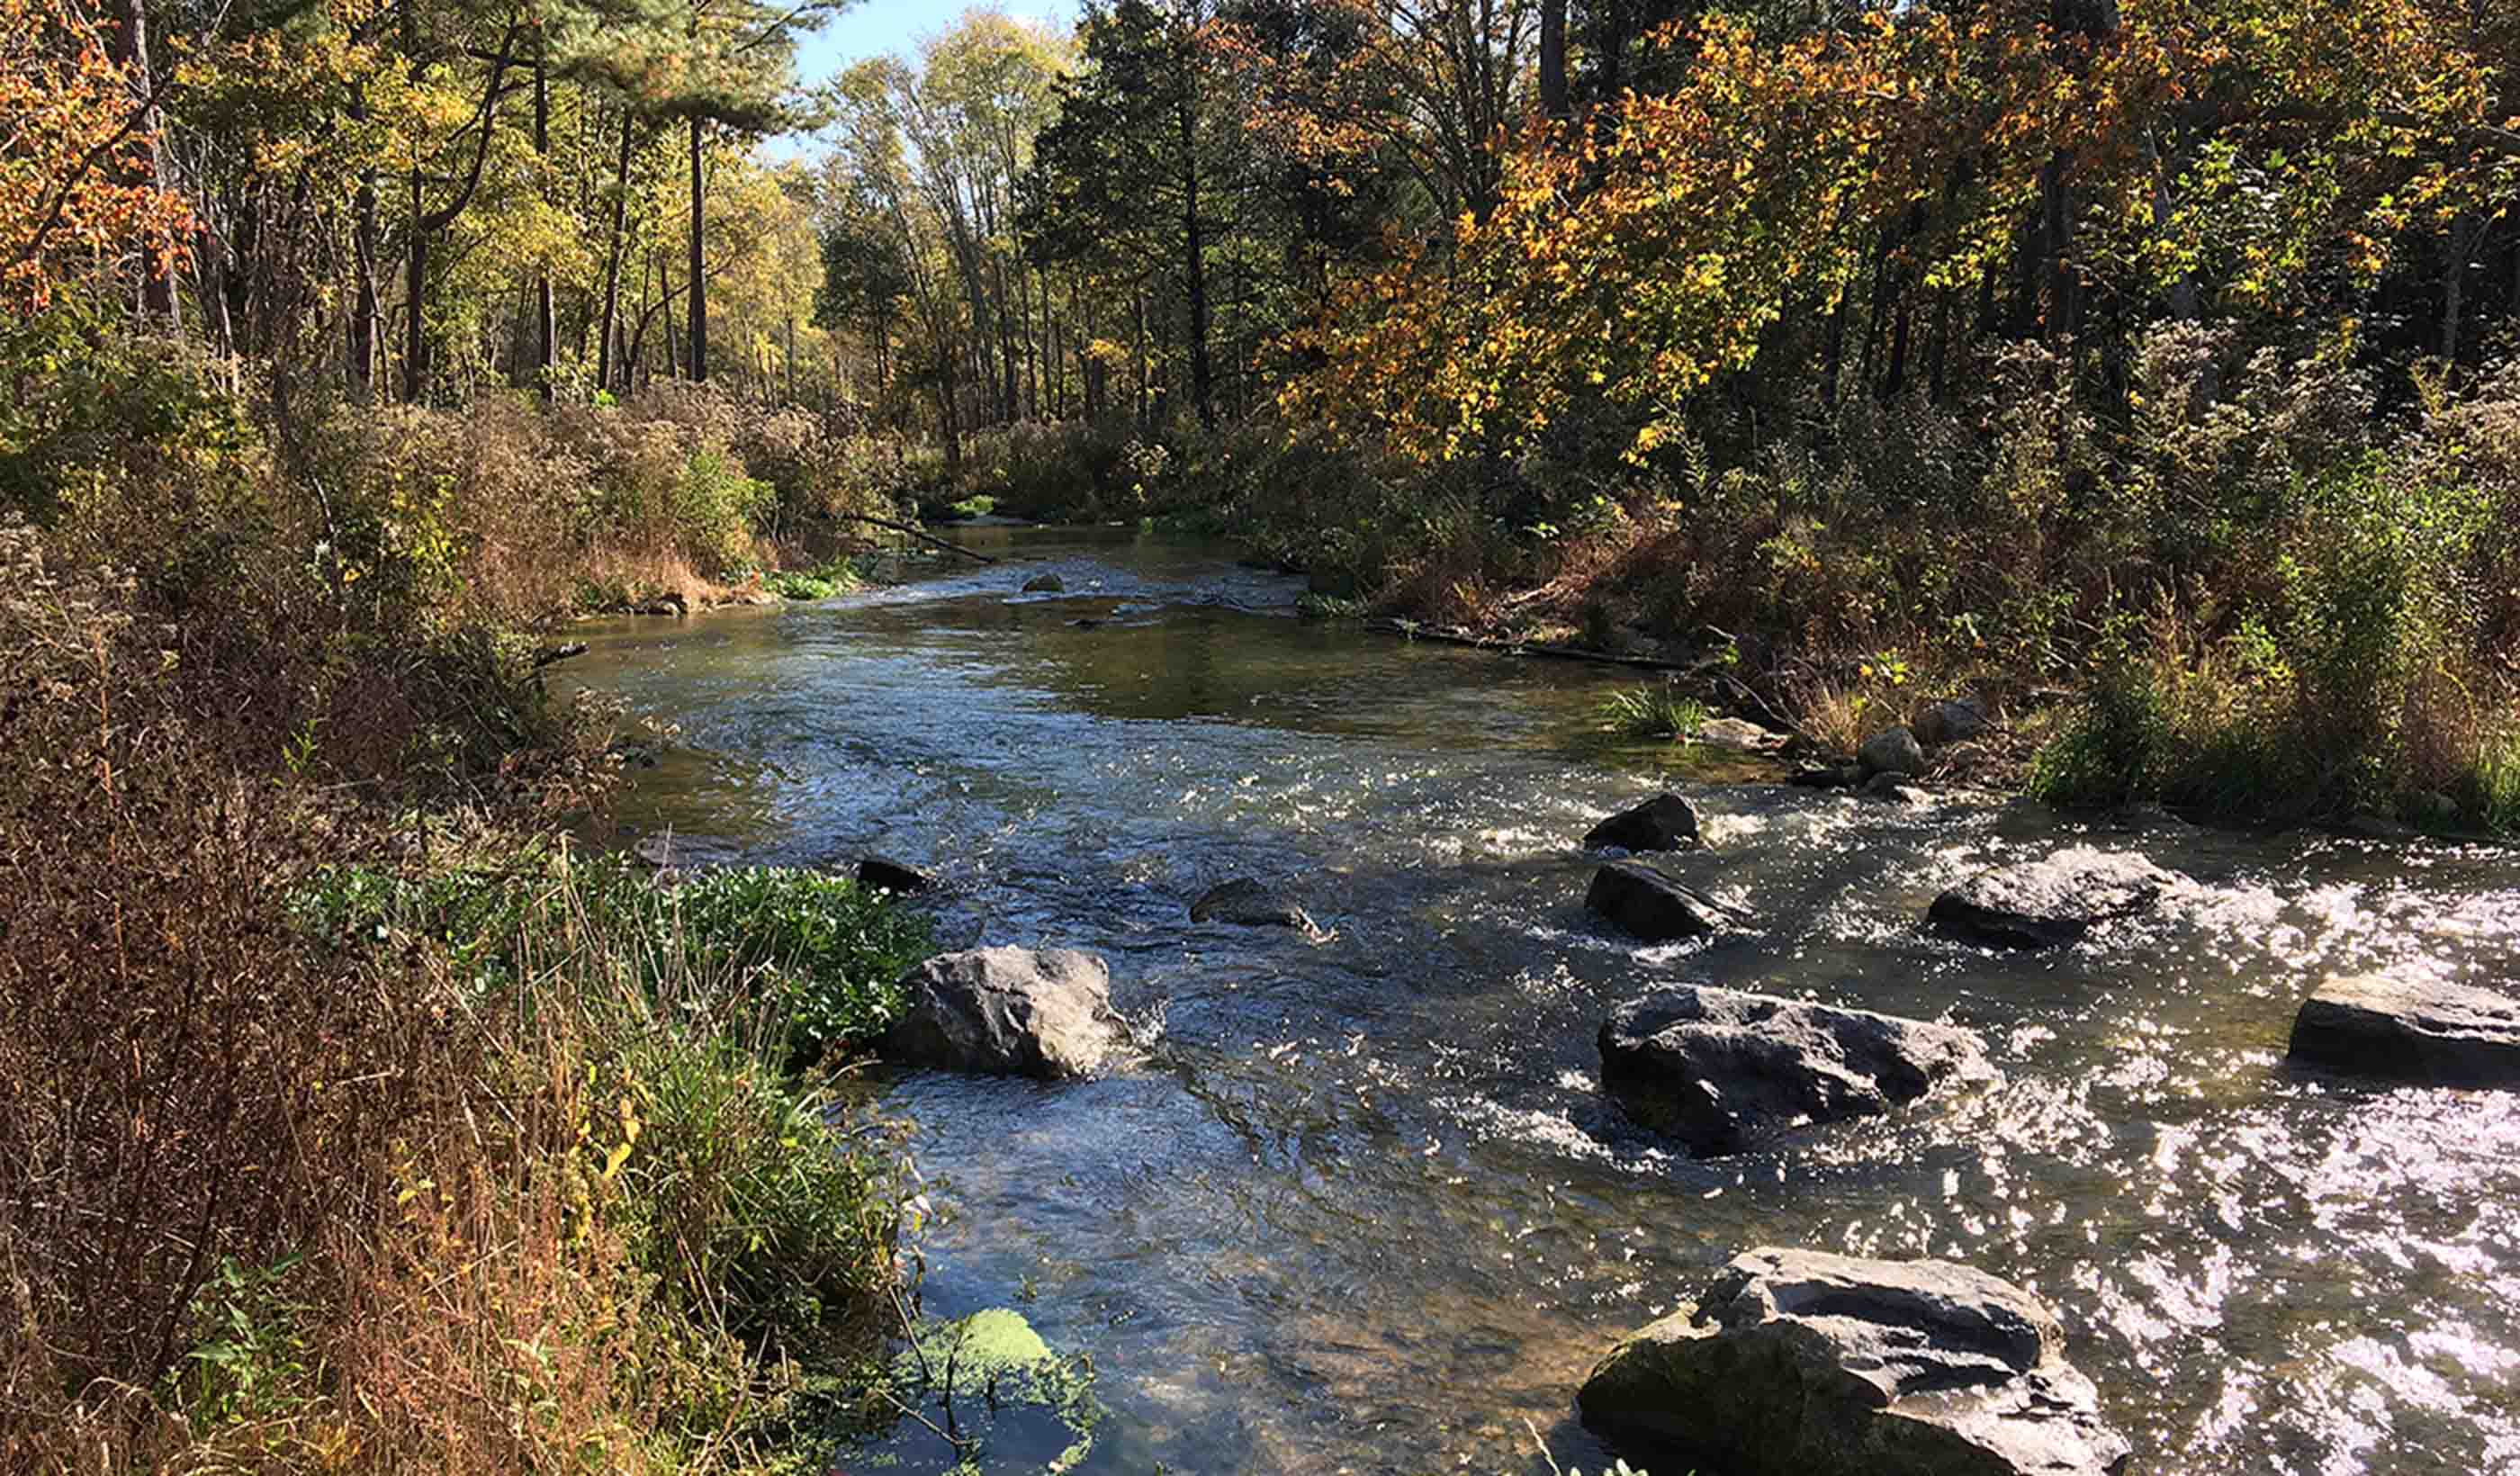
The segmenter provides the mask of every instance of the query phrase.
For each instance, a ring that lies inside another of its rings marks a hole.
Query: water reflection
[[[1967,1259],[2039,1290],[2064,1312],[2075,1354],[2151,1469],[2457,1472],[2520,1469],[2520,1098],[2371,1089],[2288,1071],[2279,1060],[2293,1006],[2318,973],[2389,964],[2507,978],[2520,948],[2520,866],[2504,853],[2191,831],[2143,838],[2144,853],[2193,878],[2158,915],[2054,956],[1993,955],[1923,934],[1914,923],[1937,889],[1981,864],[2072,843],[2139,844],[1978,800],[1903,810],[1689,774],[1716,846],[1684,865],[1759,915],[1752,929],[1713,943],[1641,950],[1590,924],[1573,836],[1669,779],[1670,746],[1615,743],[1586,718],[1626,674],[1418,645],[1291,618],[1292,583],[1124,530],[982,533],[1011,562],[822,604],[606,631],[576,673],[680,725],[683,741],[633,801],[632,830],[671,826],[698,853],[827,866],[878,848],[954,876],[949,934],[1102,950],[1125,1008],[1163,1008],[1164,1035],[1142,1070],[1067,1089],[911,1074],[886,1087],[960,1214],[929,1239],[931,1306],[956,1315],[1016,1299],[1055,1347],[1091,1352],[1111,1409],[1088,1470],[1539,1471],[1527,1419],[1566,1463],[1602,1459],[1567,1418],[1572,1389],[1611,1336],[1669,1307],[1712,1265],[1758,1242]],[[1745,1158],[1695,1164],[1627,1127],[1595,1089],[1594,1026],[1645,978],[1685,978],[1964,1021],[1988,1036],[2003,1079],[1920,1113],[1853,1125]],[[1187,925],[1189,899],[1242,872],[1293,878],[1328,941]],[[1015,593],[1040,568],[1060,572],[1066,596]]]

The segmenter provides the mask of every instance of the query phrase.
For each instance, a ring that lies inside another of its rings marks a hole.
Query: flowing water
[[[2132,838],[1984,797],[1902,809],[1673,767],[1673,748],[1608,740],[1590,714],[1630,673],[1443,648],[1292,618],[1293,583],[1125,530],[984,530],[965,534],[1008,562],[828,603],[601,628],[571,674],[679,727],[681,744],[642,780],[626,816],[634,833],[672,829],[677,858],[844,867],[877,850],[947,874],[946,941],[1081,946],[1110,960],[1117,1003],[1152,1026],[1144,1059],[1099,1081],[1058,1086],[907,1072],[879,1088],[953,1215],[922,1235],[930,1312],[1019,1306],[1054,1348],[1090,1355],[1107,1409],[1084,1471],[1522,1473],[1604,1459],[1570,1415],[1575,1387],[1614,1337],[1668,1309],[1737,1250],[1768,1243],[1966,1261],[2033,1288],[2062,1312],[2073,1356],[2152,1472],[2520,1472],[2520,1096],[2372,1088],[2289,1070],[2280,1058],[2296,1002],[2324,973],[2388,964],[2520,981],[2520,856],[2490,849],[2198,831]],[[1995,1088],[1742,1157],[1696,1163],[1628,1127],[1598,1092],[1594,1030],[1615,1001],[1656,980],[1708,981],[1971,1024],[2005,1073]],[[2054,956],[1996,956],[1918,927],[1934,892],[1979,865],[2071,844],[2138,849],[2194,880],[2156,915]],[[1698,802],[1713,844],[1679,865],[1759,920],[1711,944],[1642,948],[1597,927],[1580,905],[1593,865],[1574,843],[1597,818],[1668,783]],[[1189,924],[1186,905],[1212,883],[1244,873],[1288,880],[1330,937]],[[1063,597],[1014,593],[1043,568],[1064,577]]]

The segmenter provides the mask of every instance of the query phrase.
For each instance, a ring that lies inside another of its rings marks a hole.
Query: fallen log
[[[1001,560],[994,556],[989,556],[934,536],[914,525],[895,520],[858,513],[841,513],[829,515],[835,519],[859,521],[902,533],[922,543],[986,563],[995,563]]]

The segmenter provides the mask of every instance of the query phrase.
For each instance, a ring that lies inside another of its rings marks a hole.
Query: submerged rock
[[[1971,696],[1930,703],[1918,716],[1912,728],[1913,737],[1925,747],[1939,747],[1975,738],[1987,731],[1989,724],[1983,703]]]
[[[1246,926],[1283,926],[1310,934],[1321,931],[1306,912],[1299,906],[1254,877],[1234,878],[1209,889],[1192,904],[1190,914],[1192,923],[1221,922]]]
[[[1633,852],[1680,850],[1696,846],[1700,841],[1699,818],[1693,807],[1683,797],[1665,792],[1603,820],[1583,838],[1584,849],[1597,850],[1615,847]]]
[[[2097,924],[2147,911],[2177,878],[2139,856],[2078,847],[2036,861],[1985,871],[1938,896],[1927,915],[1933,921],[1969,940],[1993,946],[2032,950],[2075,943]]]
[[[914,967],[902,980],[907,1008],[882,1039],[882,1053],[903,1063],[977,1072],[1053,1079],[1086,1076],[1101,1066],[1123,1039],[1121,1024],[1108,1000],[1108,967],[1100,958],[1073,950],[998,947],[939,955]]]
[[[2341,1072],[2410,1084],[2520,1089],[2520,999],[2491,990],[2427,979],[2373,974],[2329,979],[2299,1007],[2287,1051],[2292,1060]]]
[[[1794,1249],[1762,1248],[1738,1256],[1719,1273],[1698,1301],[1628,1337],[1597,1366],[1578,1397],[1586,1425],[1677,1470],[1695,1463],[1738,1476],[2103,1476],[2123,1470],[2132,1448],[2102,1417],[2092,1382],[2064,1361],[2062,1329],[2054,1314],[2027,1291],[1983,1272],[1950,1262],[1870,1260]]]
[[[1680,987],[1640,998],[1617,1008],[1598,1033],[1604,1088],[1638,1123],[1680,1140],[1696,1157],[1743,1152],[1790,1129],[1886,1113],[1947,1081],[1983,1079],[1993,1074],[1977,1035],[1963,1028],[1712,987]]]
[[[1021,586],[1021,593],[1064,593],[1064,582],[1058,574],[1046,572],[1032,577]]]
[[[864,888],[888,891],[901,895],[912,895],[927,891],[936,885],[936,878],[930,873],[918,868],[878,856],[869,856],[861,860],[856,874],[857,883]]]
[[[1925,761],[1922,749],[1913,734],[1906,727],[1894,727],[1875,734],[1865,741],[1858,753],[1858,765],[1867,777],[1883,773],[1915,774],[1923,772]]]
[[[1647,942],[1667,942],[1709,935],[1745,919],[1742,914],[1639,862],[1620,861],[1604,864],[1596,873],[1586,896],[1586,907],[1633,935]]]

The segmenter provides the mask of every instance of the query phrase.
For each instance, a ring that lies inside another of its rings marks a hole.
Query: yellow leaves
[[[608,1184],[614,1180],[633,1152],[643,1126],[630,1096],[625,1095],[619,1098],[618,1117],[621,1134],[620,1141],[607,1153],[601,1179]]]

